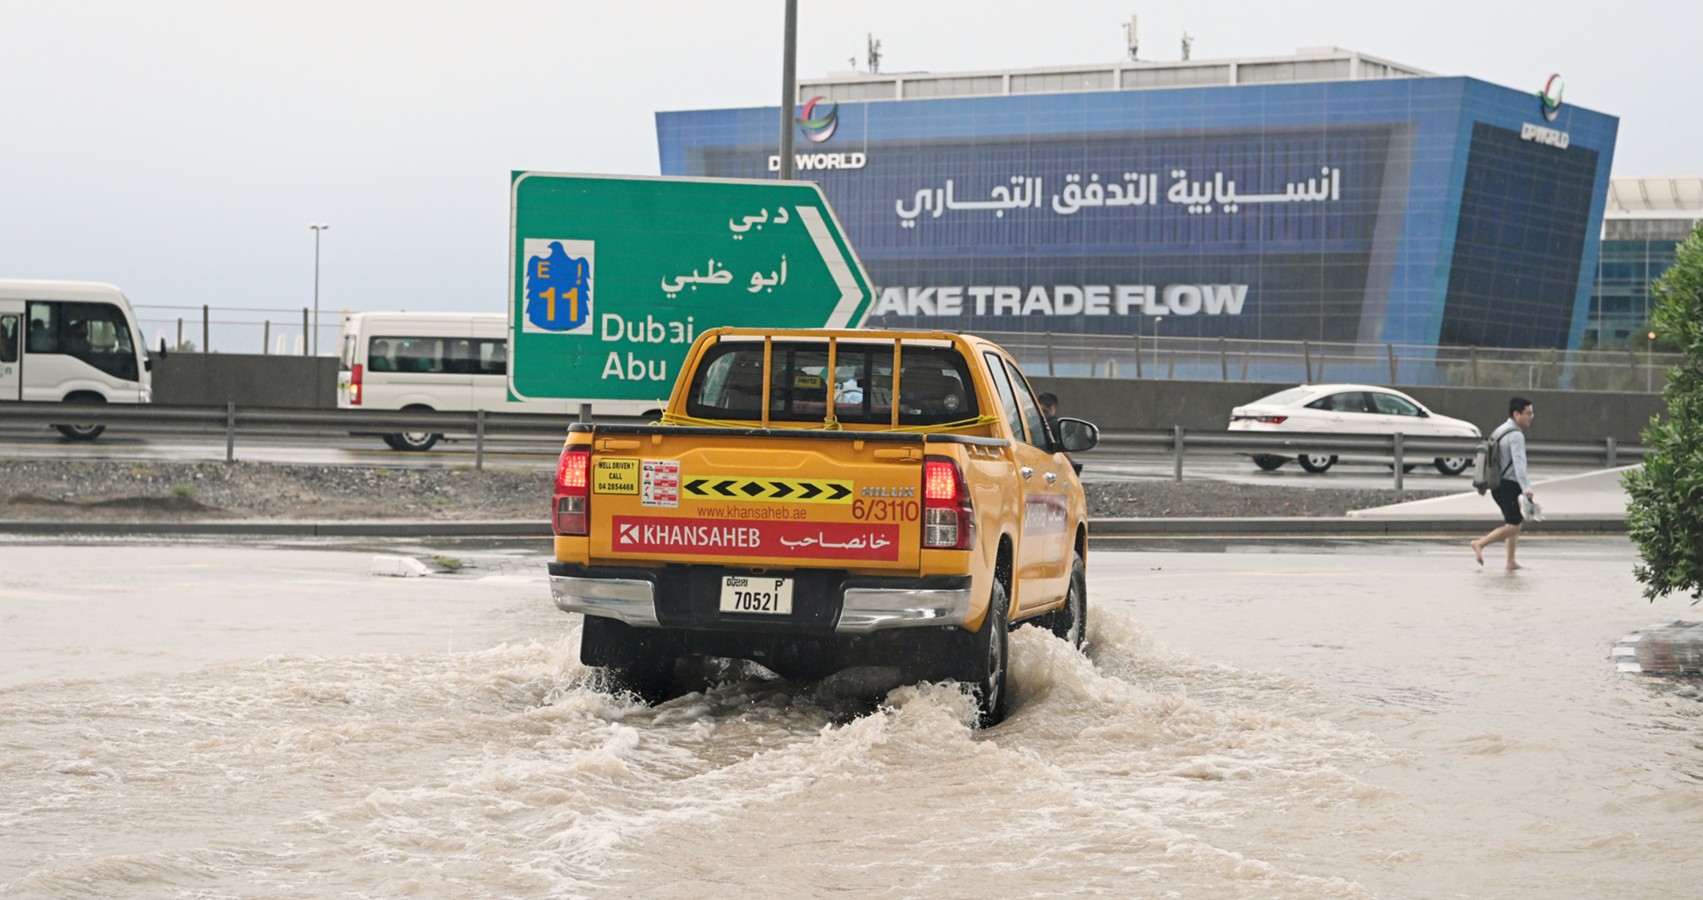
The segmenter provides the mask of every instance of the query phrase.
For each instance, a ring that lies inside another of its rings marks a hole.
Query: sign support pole
[[[796,48],[797,0],[785,0],[785,17],[783,55],[782,96],[780,106],[780,164],[778,177],[782,180],[791,180],[794,176],[793,112],[796,100]]]

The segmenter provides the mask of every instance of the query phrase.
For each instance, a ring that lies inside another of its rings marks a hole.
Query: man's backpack
[[[1501,439],[1506,435],[1493,433],[1491,438],[1481,442],[1475,452],[1474,471],[1472,486],[1481,492],[1495,490],[1501,484],[1504,463]]]

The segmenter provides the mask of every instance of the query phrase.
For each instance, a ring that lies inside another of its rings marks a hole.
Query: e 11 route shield
[[[514,399],[575,398],[631,413],[660,406],[670,392],[687,349],[700,331],[719,326],[823,328],[861,327],[874,299],[868,278],[819,187],[809,182],[621,177],[514,172],[511,185],[511,258],[509,395]]]

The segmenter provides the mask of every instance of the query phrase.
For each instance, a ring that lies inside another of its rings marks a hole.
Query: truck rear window
[[[824,422],[829,398],[833,398],[835,418],[842,423],[890,424],[894,405],[894,344],[838,341],[834,371],[829,372],[826,342],[776,342],[773,346],[773,363],[769,381],[769,420],[777,422]],[[900,425],[937,425],[977,418],[979,414],[966,362],[951,346],[906,345],[902,349],[898,401]],[[733,420],[761,420],[764,375],[762,342],[723,341],[710,349],[696,371],[687,402],[687,413],[695,418]]]

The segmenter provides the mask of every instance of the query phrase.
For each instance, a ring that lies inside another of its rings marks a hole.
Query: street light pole
[[[331,226],[321,223],[310,223],[309,227],[315,232],[314,297],[313,334],[311,343],[312,355],[318,356],[319,314],[319,286],[320,264],[320,235],[323,230],[327,230]]]

